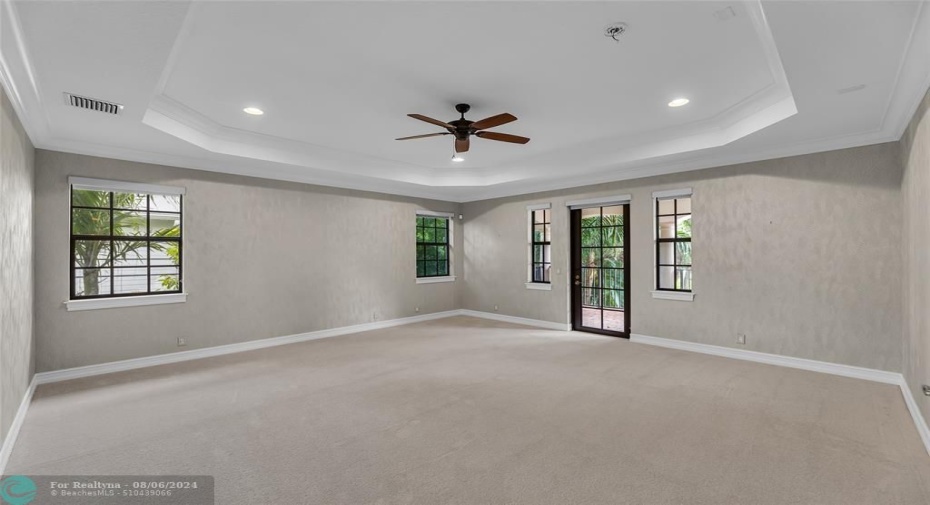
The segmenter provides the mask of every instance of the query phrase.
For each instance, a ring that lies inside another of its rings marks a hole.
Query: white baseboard
[[[929,455],[930,453],[930,428],[922,414],[914,397],[911,390],[903,377],[900,386],[906,404],[921,438]]]
[[[926,450],[930,456],[930,430],[902,374],[898,373],[840,364],[724,347],[642,335],[632,334],[631,341],[639,343],[742,360],[818,372],[894,385],[899,386],[916,428]]]
[[[768,364],[831,374],[897,385],[901,384],[902,378],[900,373],[884,371],[840,364],[786,356],[698,343],[633,334],[630,341],[634,342],[731,358]]]
[[[230,354],[343,335],[392,327],[460,315],[459,309],[441,312],[342,327],[315,331],[293,335],[269,338],[206,348],[145,357],[52,371],[37,373],[35,377],[36,384],[43,384],[142,368]]]
[[[481,318],[510,323],[537,327],[554,330],[567,331],[571,331],[571,325],[566,323],[559,323],[547,321],[525,318],[494,313],[485,312],[466,309],[459,309],[460,315]]]
[[[33,376],[22,399],[18,409],[7,434],[3,440],[2,447],[0,447],[0,476],[5,475],[5,469],[11,455],[12,450],[24,421],[27,411],[32,399],[37,383],[35,376]]]

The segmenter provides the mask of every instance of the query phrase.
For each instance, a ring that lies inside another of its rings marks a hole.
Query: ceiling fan
[[[420,114],[409,114],[407,116],[445,128],[447,131],[438,133],[419,135],[399,138],[395,140],[407,140],[448,135],[454,135],[455,139],[454,146],[455,153],[463,153],[468,151],[470,146],[470,137],[473,135],[484,139],[521,144],[529,143],[530,138],[497,132],[483,131],[518,120],[513,114],[505,113],[496,115],[477,121],[466,120],[464,116],[470,109],[470,104],[457,104],[454,109],[462,115],[460,119],[447,122],[440,121]]]

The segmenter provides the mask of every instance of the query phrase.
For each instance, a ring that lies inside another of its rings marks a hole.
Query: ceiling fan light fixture
[[[242,110],[247,114],[252,115],[256,115],[256,116],[265,114],[263,110],[256,107],[246,107]]]
[[[677,98],[672,100],[668,104],[669,107],[680,107],[685,105],[689,103],[690,101],[689,99],[682,97],[681,98]]]
[[[456,153],[452,156],[451,160],[452,162],[459,163],[465,161],[465,158],[460,154]]]

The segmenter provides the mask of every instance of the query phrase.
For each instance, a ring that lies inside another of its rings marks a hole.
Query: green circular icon
[[[20,475],[12,475],[0,481],[0,498],[2,498],[3,502],[12,505],[25,505],[30,503],[36,498],[37,488],[35,482],[28,477]]]

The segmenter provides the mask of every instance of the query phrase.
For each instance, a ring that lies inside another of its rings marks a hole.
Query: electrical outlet
[[[737,334],[737,343],[741,345],[745,345],[746,343],[746,335],[744,334]]]
[[[415,307],[415,312],[419,312],[420,308],[419,307]]]
[[[494,308],[495,311],[498,311],[499,309],[498,305],[495,305]]]
[[[177,337],[177,346],[182,347],[180,346],[185,346],[187,345],[186,340],[184,337]]]

